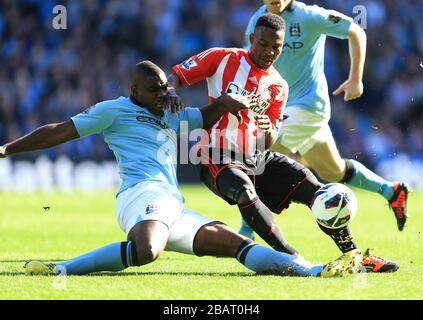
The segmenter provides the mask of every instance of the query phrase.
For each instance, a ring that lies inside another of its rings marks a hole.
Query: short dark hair
[[[163,71],[157,65],[152,62],[148,60],[144,60],[144,61],[139,62],[136,64],[135,71],[137,72],[141,72],[141,73],[154,76],[159,74]]]
[[[139,77],[145,76],[150,77],[159,76],[161,72],[163,72],[157,65],[152,62],[148,60],[143,60],[145,61],[138,62],[135,67],[132,73],[132,85],[136,85],[139,81]]]
[[[257,20],[257,22],[255,28],[256,29],[261,26],[262,26],[276,30],[276,31],[285,30],[285,23],[284,19],[280,16],[276,14],[271,13],[267,13],[263,15]]]

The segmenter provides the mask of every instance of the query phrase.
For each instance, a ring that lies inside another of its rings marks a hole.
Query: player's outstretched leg
[[[263,200],[264,204],[270,208],[273,212],[278,213],[287,208],[292,201],[303,204],[311,207],[313,197],[316,191],[323,186],[318,180],[312,172],[299,163],[289,158],[278,153],[270,152],[269,151],[264,173],[260,176],[256,176],[256,182],[260,187],[261,192],[260,196]],[[254,234],[243,219],[240,233],[250,238]]]
[[[272,213],[269,209],[260,199],[257,194],[253,183],[245,172],[237,168],[229,167],[222,171],[217,178],[216,183],[219,193],[226,198],[236,203],[244,220],[263,240],[276,250],[290,254],[294,254],[298,252],[295,248],[291,246],[281,233],[276,223]]]
[[[128,267],[135,265],[133,261],[136,254],[135,243],[131,241],[126,242],[117,242],[88,253],[65,262],[55,263],[44,263],[40,261],[30,261],[24,266],[26,275],[55,275],[59,274],[72,275],[82,275],[102,271],[111,271],[115,272],[123,270]]]
[[[251,270],[261,274],[271,274],[287,276],[314,276],[335,277],[357,272],[361,266],[361,254],[358,249],[327,264],[313,264],[307,261],[302,257],[279,252],[256,243],[250,239],[243,237],[227,226],[218,222],[213,222],[202,227],[198,232],[195,238],[193,247],[195,254],[201,256],[205,255],[218,256],[235,257],[238,261]]]
[[[390,207],[393,211],[397,222],[398,230],[403,231],[408,216],[407,209],[407,200],[409,189],[406,184],[397,182],[395,183],[389,182],[367,168],[362,164],[354,160],[345,159],[346,167],[345,176],[341,182],[343,182],[351,186],[378,193],[388,201]]]
[[[28,275],[52,275],[56,274],[77,275],[82,275],[104,271],[118,272],[132,266],[140,266],[152,262],[158,258],[165,248],[169,233],[168,227],[160,221],[148,220],[136,224],[130,231],[128,235],[128,241],[114,243],[75,258],[70,260],[53,264],[39,261],[30,261],[25,266],[25,273]]]

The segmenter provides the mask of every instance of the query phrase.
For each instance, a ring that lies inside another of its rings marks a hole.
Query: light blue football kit
[[[81,138],[93,134],[102,133],[105,141],[113,152],[116,158],[122,183],[118,193],[122,192],[140,182],[147,181],[165,182],[178,188],[176,169],[177,160],[176,155],[176,136],[179,132],[181,121],[185,121],[189,126],[188,131],[203,127],[203,119],[199,108],[185,108],[181,113],[164,113],[163,117],[155,115],[145,108],[140,107],[132,102],[130,98],[121,97],[115,100],[101,102],[86,111],[71,118]]]
[[[291,7],[286,9],[281,15],[286,24],[285,39],[283,50],[279,58],[275,61],[274,66],[288,83],[289,87],[289,95],[285,113],[288,117],[282,124],[278,141],[293,152],[298,151],[302,155],[312,148],[315,143],[328,141],[327,138],[333,136],[327,123],[329,121],[331,112],[327,81],[324,72],[324,55],[326,35],[342,39],[348,38],[348,32],[353,21],[350,17],[333,10],[328,10],[315,5],[307,5],[301,2],[294,1]],[[355,160],[350,160],[354,171],[351,180],[346,184],[381,194],[388,201],[393,195],[393,184],[380,177]],[[245,33],[246,37],[246,48],[249,48],[248,34],[253,33],[258,18],[268,11],[264,4],[257,11],[250,20]]]
[[[294,106],[322,116],[330,119],[330,104],[327,81],[324,72],[324,55],[326,35],[342,39],[347,39],[352,19],[338,12],[331,10],[327,10],[316,5],[308,6],[303,3],[296,1],[291,10],[285,10],[281,15],[286,24],[285,41],[282,53],[279,58],[275,61],[274,66],[288,83],[289,87],[289,95],[286,107]],[[247,39],[245,47],[249,49],[248,35],[253,33],[258,18],[268,11],[264,4],[257,11],[250,20],[245,33]]]
[[[180,113],[166,113],[162,116],[155,115],[145,108],[133,103],[131,98],[121,97],[117,99],[98,103],[93,107],[71,118],[80,136],[84,137],[93,134],[102,133],[105,141],[116,156],[122,181],[117,198],[117,213],[120,227],[127,233],[138,222],[149,220],[161,221],[169,227],[169,238],[165,250],[193,254],[194,238],[201,227],[213,221],[193,211],[184,209],[182,197],[179,192],[176,171],[177,142],[176,137],[180,130],[182,121],[187,121],[189,131],[203,126],[202,112],[196,108],[186,108]],[[318,276],[323,269],[323,264],[314,265],[302,258],[275,251],[255,243],[245,243],[235,257],[248,268],[256,272],[269,272],[282,275],[311,276]],[[135,264],[136,244],[132,241],[116,242],[68,261],[57,263],[54,272],[69,275],[79,275],[102,271],[120,271]]]
[[[331,115],[331,109],[327,82],[324,72],[324,59],[326,35],[341,39],[346,39],[353,20],[349,17],[336,11],[323,8],[316,5],[308,5],[294,0],[281,14],[286,24],[285,41],[281,55],[274,63],[275,68],[287,82],[289,87],[289,94],[283,122],[278,137],[277,142],[294,153],[298,152],[302,155],[306,154],[316,143],[323,143],[333,139],[331,130],[328,123]],[[346,183],[351,186],[378,193],[387,200],[391,199],[394,193],[393,184],[379,176],[355,160],[348,160],[353,167],[352,177]],[[267,12],[267,8],[263,4],[250,19],[245,32],[245,50],[250,48],[249,35],[254,32],[258,18]],[[252,230],[243,220],[240,233],[250,237],[254,235]]]

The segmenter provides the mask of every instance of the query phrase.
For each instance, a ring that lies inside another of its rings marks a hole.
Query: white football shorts
[[[169,229],[169,238],[165,250],[168,251],[174,251],[182,253],[193,254],[193,245],[194,239],[199,229],[203,226],[214,221],[195,212],[184,208],[184,199],[178,188],[162,182],[146,181],[148,182],[141,182],[119,194],[117,198],[116,211],[119,226],[127,235],[138,222],[149,220],[154,220],[163,222]]]
[[[328,124],[328,119],[323,117],[320,115],[310,112],[298,107],[288,107],[285,112],[286,118],[283,122],[276,142],[288,149],[293,153],[299,152],[302,155],[306,154],[316,143],[320,143],[328,141],[333,138],[331,130]]]

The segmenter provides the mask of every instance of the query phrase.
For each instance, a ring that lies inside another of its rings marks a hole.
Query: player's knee
[[[227,257],[234,257],[237,250],[238,250],[239,246],[245,238],[237,233],[229,227],[222,223],[216,221],[202,227],[198,232],[194,240],[193,248],[196,255],[200,256],[209,255]]]
[[[338,166],[334,166],[330,168],[316,168],[316,171],[320,178],[326,181],[331,182],[337,182],[342,181],[345,175],[345,168],[342,168]]]
[[[255,199],[257,198],[257,194],[253,186],[245,186],[247,187],[243,187],[241,191],[240,189],[239,195],[237,200],[237,204],[239,205],[243,205],[247,204],[251,202]]]
[[[257,195],[253,184],[245,183],[234,183],[234,184],[227,186],[227,185],[223,187],[219,190],[221,194],[235,202],[236,204],[241,205],[247,204],[257,197]]]
[[[154,261],[160,256],[163,251],[163,248],[152,243],[136,243],[136,262],[133,263],[137,266],[145,265]]]

